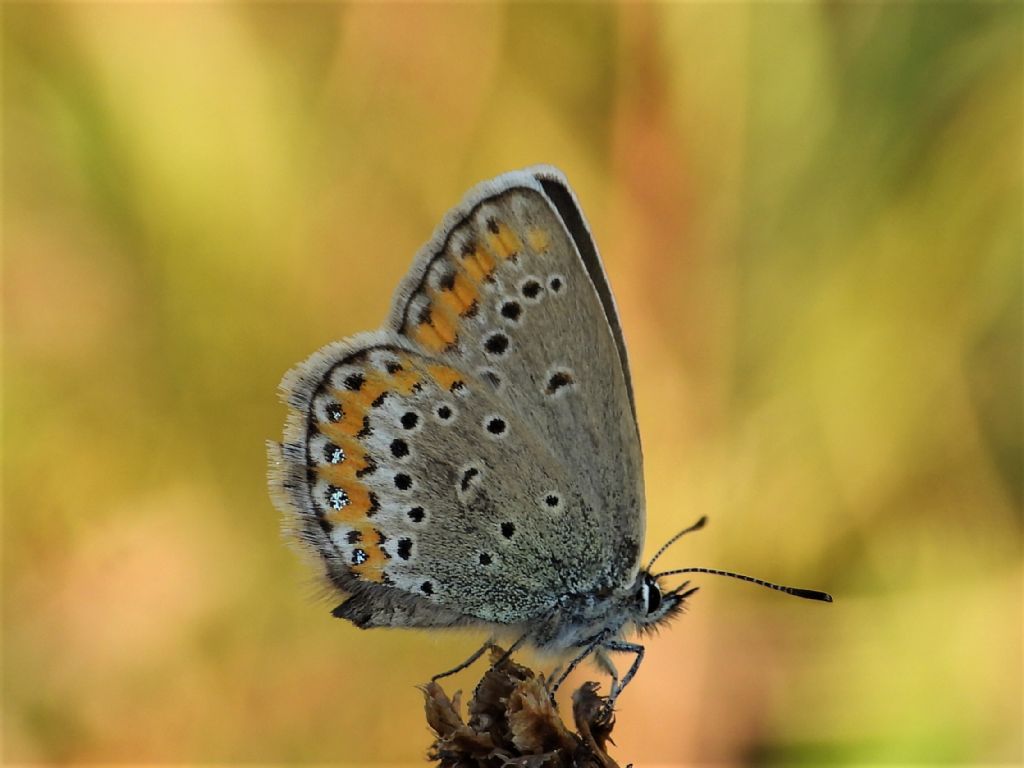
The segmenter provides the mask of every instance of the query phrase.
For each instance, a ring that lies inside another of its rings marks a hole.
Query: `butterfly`
[[[474,627],[519,637],[508,653],[524,644],[572,658],[551,690],[591,654],[611,678],[611,703],[633,678],[644,656],[644,646],[625,637],[658,626],[679,612],[696,587],[662,587],[667,576],[696,572],[738,577],[809,599],[832,600],[826,593],[787,587],[716,569],[687,568],[655,573],[652,565],[672,542],[705,524],[703,519],[676,535],[642,568],[645,506],[641,444],[627,352],[611,289],[587,223],[565,176],[553,167],[539,166],[502,175],[478,185],[446,216],[398,286],[384,327],[327,345],[285,375],[280,390],[289,410],[282,444],[269,444],[270,490],[290,532],[312,555],[332,587],[345,598],[332,613],[360,627]],[[632,665],[620,679],[610,653],[632,653]],[[465,662],[434,679],[464,668],[487,648],[487,644]]]

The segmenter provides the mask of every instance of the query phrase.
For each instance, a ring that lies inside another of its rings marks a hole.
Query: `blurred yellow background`
[[[616,755],[639,764],[1019,764],[1022,756],[1022,5],[1014,3],[536,5],[7,4],[3,11],[3,243],[4,259],[3,760],[8,763],[420,762],[429,740],[415,686],[475,648],[477,635],[358,629],[330,617],[300,560],[282,544],[265,487],[264,440],[279,437],[285,412],[274,391],[283,371],[324,343],[381,323],[396,283],[445,211],[476,181],[536,162],[557,164],[573,182],[603,252],[632,356],[649,495],[648,551],[703,513],[712,526],[678,544],[663,563],[729,568],[835,593],[833,606],[797,601],[728,580],[705,578],[688,614],[648,643],[647,662],[620,702]],[[453,682],[470,687],[480,667]]]

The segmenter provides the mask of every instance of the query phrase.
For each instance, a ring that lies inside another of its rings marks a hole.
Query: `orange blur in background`
[[[3,762],[8,763],[419,763],[429,741],[415,684],[467,657],[482,638],[471,633],[360,630],[331,618],[310,574],[282,542],[265,486],[265,440],[279,438],[285,411],[274,391],[283,371],[328,341],[380,325],[397,282],[444,212],[476,181],[536,162],[554,163],[568,174],[590,220],[616,295],[633,367],[648,486],[648,552],[703,513],[710,528],[683,540],[661,563],[727,568],[834,593],[834,605],[811,604],[722,579],[704,578],[688,614],[649,643],[646,664],[620,703],[616,756],[640,764],[1016,764],[1022,755],[1022,113],[1024,10],[1014,3],[690,5],[226,5],[10,4],[3,9],[4,476],[3,481]],[[448,686],[472,686],[478,666]]]

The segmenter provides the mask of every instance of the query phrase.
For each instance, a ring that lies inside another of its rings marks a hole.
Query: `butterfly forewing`
[[[599,539],[605,550],[611,584],[631,581],[644,534],[642,462],[625,354],[614,306],[593,244],[571,192],[556,172],[545,169],[536,173],[514,173],[485,184],[470,193],[421,252],[396,297],[390,320],[395,330],[425,350],[479,376],[502,402],[508,403],[552,451],[602,521],[599,529],[578,531],[576,535]]]

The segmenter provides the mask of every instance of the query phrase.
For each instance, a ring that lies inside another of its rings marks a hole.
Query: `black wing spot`
[[[515,527],[512,522],[506,521],[501,524],[501,532],[504,537],[511,539],[515,532]]]
[[[463,475],[460,482],[461,491],[467,491],[473,479],[479,475],[480,471],[474,467],[470,467],[464,471]]]
[[[331,485],[326,488],[327,504],[334,510],[341,510],[350,504],[350,498],[345,490],[335,486]]]
[[[505,318],[514,322],[518,321],[522,312],[522,307],[518,302],[512,301],[505,301],[500,308],[500,314]]]
[[[436,410],[436,414],[438,418],[444,421],[448,421],[452,417],[453,413],[451,408],[446,405],[440,405]]]
[[[398,556],[403,560],[409,560],[411,556],[413,544],[412,540],[407,538],[399,539],[397,550]]]
[[[391,442],[390,451],[395,458],[402,458],[408,456],[409,452],[409,447],[407,442],[400,438],[396,438]]]
[[[395,361],[386,361],[385,368],[388,374],[394,375],[402,371],[404,367],[399,363]]]
[[[375,492],[372,491],[368,492],[369,506],[367,512],[368,517],[376,513],[379,509],[379,500]]]
[[[444,272],[438,279],[438,288],[443,291],[449,291],[453,289],[455,284],[456,274],[454,270]]]
[[[361,540],[362,536],[361,532],[357,530],[352,530],[347,532],[346,539],[349,544],[356,544]]]
[[[545,503],[548,507],[553,508],[558,506],[560,499],[556,494],[548,494],[545,498]]]
[[[394,476],[394,483],[397,489],[405,491],[411,489],[413,482],[412,477],[404,473],[399,473]]]
[[[431,595],[434,593],[434,589],[432,583],[428,581],[424,581],[420,588],[423,593],[427,595]]]
[[[499,356],[504,355],[509,346],[509,338],[504,333],[494,333],[487,337],[484,343],[484,347],[487,352],[492,355]]]
[[[360,565],[364,563],[368,558],[367,553],[362,548],[358,548],[353,550],[352,557],[352,562],[356,565]]]
[[[330,422],[335,423],[340,422],[343,417],[343,411],[339,403],[331,402],[325,408],[325,412],[327,417]]]
[[[531,279],[524,282],[521,288],[522,295],[528,299],[536,299],[542,289],[541,283],[533,279]]]
[[[347,376],[344,382],[346,388],[352,391],[359,391],[365,383],[365,376],[361,373],[354,373]]]
[[[373,400],[370,407],[378,408],[383,405],[389,393],[388,391],[384,391]]]
[[[484,566],[492,564],[492,556],[487,553],[479,553],[479,563]]]
[[[564,285],[563,280],[559,277],[552,277],[549,281],[549,289],[554,293],[559,293],[562,289]]]
[[[408,509],[407,515],[411,521],[417,523],[422,522],[425,516],[425,511],[422,507],[419,506]]]
[[[343,449],[335,444],[329,442],[324,445],[323,454],[326,461],[331,464],[338,464],[343,463],[346,457]]]
[[[493,435],[498,436],[504,434],[507,428],[506,422],[501,417],[494,417],[489,419],[486,425],[487,431]]]
[[[357,434],[357,437],[364,438],[369,437],[372,433],[372,429],[370,426],[370,421],[368,416],[364,416],[362,422],[362,426],[360,430]]]
[[[414,429],[417,426],[419,418],[415,412],[409,411],[402,415],[401,422],[402,427],[408,430]]]
[[[574,379],[571,373],[567,371],[556,371],[549,379],[545,391],[547,395],[553,395],[559,390],[574,383]]]

